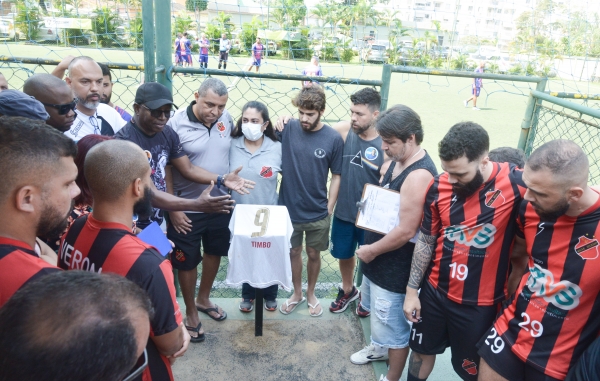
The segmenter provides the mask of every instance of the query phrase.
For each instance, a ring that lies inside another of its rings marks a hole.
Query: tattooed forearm
[[[424,275],[431,260],[437,236],[431,236],[420,233],[414,250],[411,267],[410,276],[408,283],[408,287],[415,289],[419,288]]]

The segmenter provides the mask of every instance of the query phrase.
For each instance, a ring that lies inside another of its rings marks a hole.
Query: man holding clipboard
[[[426,192],[429,184],[437,173],[436,167],[428,154],[420,147],[423,137],[423,131],[420,118],[412,109],[402,105],[396,105],[381,114],[375,127],[382,139],[382,149],[392,161],[381,183],[382,187],[398,191],[401,202],[399,208],[399,223],[385,235],[372,231],[365,232],[365,245],[361,246],[356,252],[360,262],[360,268],[364,275],[361,287],[362,297],[361,304],[363,308],[374,312],[371,316],[371,344],[350,357],[354,364],[365,364],[371,361],[385,359],[387,350],[389,358],[389,369],[384,381],[398,381],[407,359],[410,326],[403,316],[402,308],[409,276],[414,243],[409,242],[416,234],[420,225]]]

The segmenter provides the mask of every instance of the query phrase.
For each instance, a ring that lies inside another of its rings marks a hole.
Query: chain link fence
[[[297,110],[291,103],[291,99],[301,88],[302,80],[311,80],[306,77],[290,75],[252,74],[241,72],[231,72],[196,69],[176,69],[177,73],[172,78],[174,102],[179,108],[186,107],[194,98],[195,93],[204,79],[213,76],[223,80],[229,90],[228,110],[236,121],[241,115],[241,109],[247,101],[258,100],[268,105],[273,121],[277,116],[290,115],[296,118]],[[320,85],[325,89],[327,100],[327,107],[324,117],[325,123],[332,124],[349,118],[350,95],[368,85],[380,90],[379,81],[365,81],[327,77],[319,78]],[[137,88],[143,81],[144,74],[142,65],[121,64],[105,62],[111,69],[113,83],[112,102],[133,113],[133,103]],[[54,60],[46,60],[30,57],[14,57],[0,56],[0,71],[6,78],[11,88],[21,89],[26,79],[35,74],[51,73],[60,61]],[[332,298],[336,296],[341,280],[337,260],[332,257],[328,251],[323,251],[322,256],[322,264],[316,290],[317,298]],[[210,296],[230,298],[241,297],[241,288],[231,288],[225,281],[227,273],[228,259],[223,258]],[[282,298],[288,297],[292,294],[280,289],[278,296]],[[304,267],[302,276],[304,288],[307,280],[306,267]],[[200,278],[202,263],[197,269]],[[306,263],[306,253],[303,252],[304,263]]]
[[[527,156],[537,148],[547,142],[557,139],[565,139],[572,140],[580,146],[589,158],[590,165],[589,184],[600,184],[600,111],[599,102],[591,99],[581,103],[570,100],[565,100],[564,97],[555,96],[532,90],[532,94],[536,100],[536,105],[525,148],[525,152]]]
[[[292,105],[291,100],[302,87],[302,80],[311,80],[307,77],[291,75],[258,74],[238,71],[230,72],[207,69],[177,68],[169,68],[175,71],[172,80],[174,101],[180,108],[185,106],[194,99],[193,95],[205,78],[214,77],[221,79],[226,85],[229,91],[228,110],[236,122],[241,115],[241,110],[248,101],[259,100],[267,105],[273,122],[280,116],[289,115],[297,118],[297,109]],[[379,81],[354,80],[331,77],[319,77],[319,84],[324,88],[327,99],[327,106],[324,116],[324,121],[330,125],[349,118],[350,94],[370,85],[380,91]],[[322,263],[315,294],[320,298],[334,298],[337,294],[341,279],[337,260],[331,256],[328,250],[321,253]],[[211,294],[214,297],[241,297],[241,288],[233,288],[225,283],[227,272],[228,260],[225,256],[222,260]],[[291,296],[291,292],[280,289],[277,297],[284,298]],[[304,289],[307,281],[306,266],[304,266],[302,276]],[[306,252],[303,251],[303,263],[307,262]],[[202,263],[198,268],[200,275]]]

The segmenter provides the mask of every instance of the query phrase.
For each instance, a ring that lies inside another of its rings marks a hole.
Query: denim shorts
[[[370,318],[371,328],[371,342],[382,347],[392,349],[400,349],[408,347],[411,325],[404,317],[403,308],[405,294],[395,293],[384,289],[374,284],[364,275],[361,287],[361,306],[366,310],[371,312]]]
[[[364,242],[364,230],[356,227],[354,223],[345,221],[333,216],[332,220],[331,235],[331,246],[330,251],[332,256],[337,259],[348,259],[353,258],[358,245],[362,245]]]

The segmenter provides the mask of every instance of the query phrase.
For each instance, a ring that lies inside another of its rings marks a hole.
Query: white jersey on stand
[[[238,286],[246,282],[256,288],[265,288],[272,285],[278,284],[287,291],[291,291],[292,279],[290,257],[289,253],[291,247],[290,240],[294,230],[286,206],[238,204],[235,208],[229,226],[231,233],[231,242],[228,254],[229,263],[226,282],[230,285]]]

